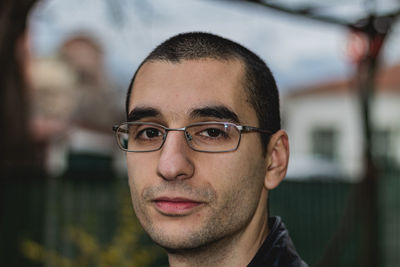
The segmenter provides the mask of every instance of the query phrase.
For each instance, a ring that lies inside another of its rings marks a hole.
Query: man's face
[[[191,249],[211,244],[216,241],[234,239],[255,227],[266,218],[266,191],[263,186],[266,169],[266,161],[262,152],[260,137],[257,133],[243,134],[238,148],[235,152],[217,153],[194,152],[186,142],[183,132],[171,131],[160,151],[139,153],[127,152],[129,183],[133,205],[137,216],[146,231],[156,243],[168,249]],[[137,75],[132,92],[129,109],[131,120],[137,121],[154,122],[170,128],[180,128],[196,122],[227,121],[243,125],[258,126],[256,114],[249,102],[243,87],[243,68],[238,60],[220,61],[209,59],[187,60],[176,63],[157,61],[144,64]]]

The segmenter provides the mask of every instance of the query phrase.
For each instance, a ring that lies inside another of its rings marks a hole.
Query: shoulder
[[[286,228],[280,217],[270,217],[268,223],[270,231],[268,236],[253,259],[248,266],[249,267],[265,266],[282,267],[307,267],[307,264],[302,260],[298,254]]]

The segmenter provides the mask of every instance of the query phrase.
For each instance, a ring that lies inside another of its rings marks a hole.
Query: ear
[[[286,132],[281,129],[271,136],[270,141],[268,145],[266,158],[267,170],[266,175],[264,179],[264,185],[268,191],[278,186],[284,178],[286,174],[288,165],[289,157],[289,147],[288,136]]]

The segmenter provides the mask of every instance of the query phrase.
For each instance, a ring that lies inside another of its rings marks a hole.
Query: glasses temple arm
[[[128,133],[128,130],[127,130],[120,128],[120,125],[114,125],[112,128],[113,131],[116,132],[118,131],[119,128],[119,132]]]
[[[272,132],[267,130],[261,129],[256,127],[248,126],[242,126],[241,131],[244,132],[258,132],[266,134],[272,134]]]

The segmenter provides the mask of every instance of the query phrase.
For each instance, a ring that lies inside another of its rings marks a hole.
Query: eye
[[[162,130],[160,130],[156,128],[146,128],[144,129],[139,131],[136,137],[138,139],[153,139],[159,137],[163,135],[161,131]]]
[[[215,128],[207,128],[199,133],[199,135],[212,138],[225,137],[227,136],[227,133],[219,129]]]

